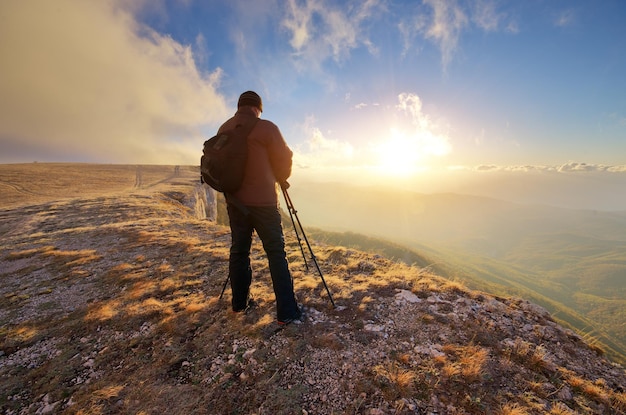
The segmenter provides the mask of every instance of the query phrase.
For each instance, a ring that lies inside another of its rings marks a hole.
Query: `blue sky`
[[[492,0],[356,1],[299,0],[215,1],[188,0],[83,2],[67,0],[37,1],[4,0],[0,5],[0,52],[3,75],[0,79],[0,162],[61,161],[196,164],[203,138],[209,137],[234,110],[238,94],[252,88],[264,98],[264,117],[276,123],[295,153],[295,174],[329,177],[363,177],[367,172],[405,178],[428,171],[534,170],[623,172],[626,167],[626,1],[556,0],[501,1]]]

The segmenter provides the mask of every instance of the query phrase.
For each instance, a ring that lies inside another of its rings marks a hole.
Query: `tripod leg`
[[[309,271],[309,267],[306,258],[302,244],[302,241],[299,234],[298,229],[294,220],[294,215],[296,212],[292,204],[290,199],[287,194],[285,189],[283,188],[283,194],[292,223],[298,242],[299,246],[304,262],[306,270]]]
[[[226,279],[224,282],[222,290],[220,295],[219,298],[221,300],[223,296],[227,286],[229,279],[230,279],[228,275]]]
[[[295,217],[303,237],[305,241],[314,263],[322,281],[331,303],[334,309],[336,306],[333,299],[325,280],[314,253],[302,226],[298,216],[287,190],[283,187],[282,189],[285,200],[287,204],[290,208],[290,212],[293,212],[292,222],[294,217]],[[296,227],[294,222],[294,228]]]

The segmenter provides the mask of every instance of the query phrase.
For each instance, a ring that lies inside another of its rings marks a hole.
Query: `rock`
[[[374,332],[381,332],[384,330],[384,326],[380,325],[371,324],[367,324],[364,326],[364,330]]]
[[[405,301],[411,303],[418,303],[422,301],[422,300],[413,293],[407,290],[400,290],[400,292],[396,294],[395,298],[397,302],[400,302]]]
[[[42,415],[54,413],[55,407],[59,404],[58,400],[57,402],[50,403],[49,401],[50,397],[49,394],[46,394],[43,399],[43,403],[44,405],[41,409],[37,411],[38,414],[42,414]]]

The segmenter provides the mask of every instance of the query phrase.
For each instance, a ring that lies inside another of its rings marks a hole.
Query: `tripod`
[[[296,210],[287,191],[288,183],[283,183],[281,186],[282,191],[290,218],[292,222],[305,265],[306,270],[309,271],[309,267],[307,261],[304,249],[302,243],[301,234],[311,255],[311,259],[315,265],[332,305],[334,309],[336,306],[318,263],[307,237],[302,226]],[[229,280],[228,276],[224,283],[219,299],[222,299],[224,293]]]
[[[281,187],[283,194],[289,213],[294,229],[307,271],[309,270],[305,254],[300,236],[301,233],[305,241],[313,262],[318,272],[327,293],[330,301],[334,309],[336,307],[329,289],[326,283],[322,272],[306,235],[297,214],[297,210],[295,208],[287,191],[288,184],[281,184]],[[297,232],[299,227],[300,232]],[[296,220],[298,225],[296,227]]]

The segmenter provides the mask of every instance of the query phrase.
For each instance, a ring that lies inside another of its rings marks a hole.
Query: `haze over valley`
[[[290,193],[306,225],[337,232],[348,232],[378,237],[405,246],[447,268],[450,277],[457,278],[477,287],[520,295],[545,306],[558,317],[591,335],[611,339],[613,347],[623,354],[626,347],[626,212],[571,209],[535,204],[523,204],[479,196],[452,194],[424,194],[390,190],[372,186],[363,187],[334,183],[308,183],[290,188]]]

